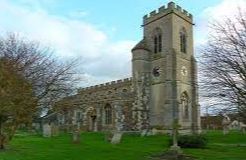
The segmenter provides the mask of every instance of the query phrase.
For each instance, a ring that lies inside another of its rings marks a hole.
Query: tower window
[[[185,29],[183,28],[180,33],[180,51],[184,53],[188,52],[187,51],[187,39]]]
[[[110,104],[107,104],[105,107],[105,124],[110,125],[108,124],[112,124],[112,108]]]
[[[162,36],[160,34],[158,37],[158,51],[161,52],[162,50]]]
[[[162,51],[162,34],[160,29],[158,28],[154,30],[154,38],[153,36],[154,40],[154,53],[157,53]]]
[[[154,53],[157,53],[158,51],[158,39],[156,35],[154,38]]]

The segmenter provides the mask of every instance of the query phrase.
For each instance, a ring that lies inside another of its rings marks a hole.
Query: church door
[[[87,117],[88,123],[88,131],[97,131],[97,115],[96,117],[97,113],[96,115],[96,109],[94,108],[90,108],[87,114],[88,119]]]

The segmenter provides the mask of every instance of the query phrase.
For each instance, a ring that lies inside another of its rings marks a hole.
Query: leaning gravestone
[[[43,137],[51,137],[51,131],[52,133],[51,127],[52,126],[48,124],[44,124],[43,127]]]
[[[115,132],[113,135],[112,139],[111,140],[112,145],[113,144],[117,144],[121,142],[122,134],[124,133],[120,132]]]

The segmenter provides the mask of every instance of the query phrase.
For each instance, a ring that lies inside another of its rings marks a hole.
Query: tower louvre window
[[[154,53],[157,53],[158,51],[158,39],[156,35],[154,38]]]
[[[158,37],[158,51],[161,52],[162,50],[162,36],[160,34]]]
[[[154,31],[153,36],[154,34],[153,38],[155,39],[153,39],[154,43],[154,53],[158,53],[162,51],[162,33],[160,28],[156,28]]]
[[[180,33],[180,51],[184,53],[188,52],[187,51],[187,38],[185,29],[183,28]]]

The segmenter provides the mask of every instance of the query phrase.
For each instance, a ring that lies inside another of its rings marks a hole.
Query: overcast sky
[[[85,86],[123,78],[131,77],[131,49],[142,37],[142,32],[141,25],[143,16],[153,10],[158,8],[162,5],[166,5],[169,1],[165,0],[0,0],[0,30],[2,34],[9,32],[16,32],[30,39],[41,41],[44,45],[48,45],[54,49],[57,56],[65,59],[77,57],[81,59],[81,69],[86,76],[86,80],[82,84]],[[194,42],[196,48],[205,43],[208,30],[207,25],[209,21],[217,20],[227,16],[235,15],[237,7],[246,8],[246,0],[176,0],[175,3],[181,6],[189,12],[193,14],[195,24],[194,29],[194,34],[195,38]]]

